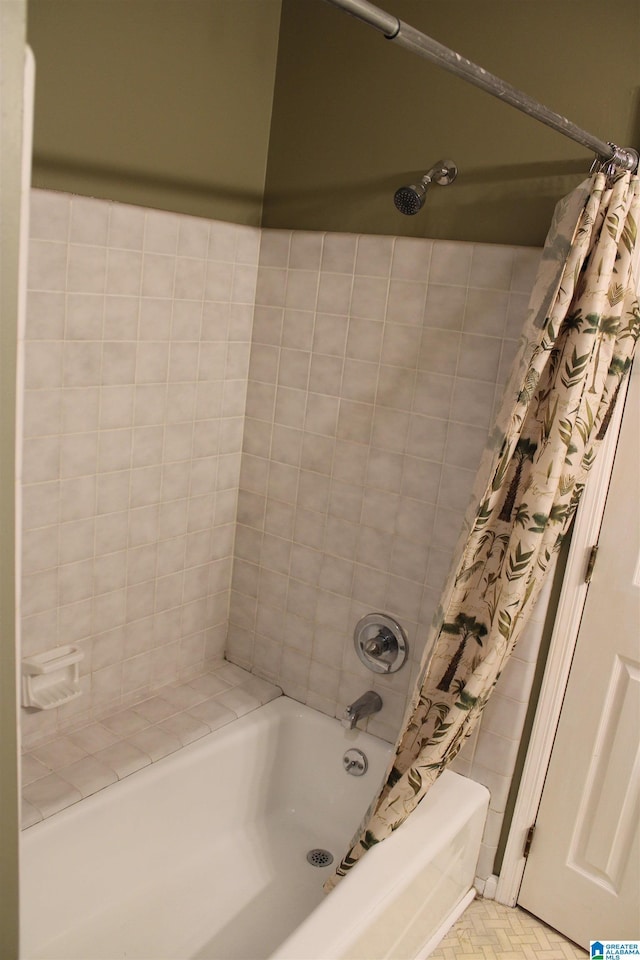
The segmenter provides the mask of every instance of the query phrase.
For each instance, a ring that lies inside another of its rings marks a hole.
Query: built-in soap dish
[[[23,706],[44,710],[53,709],[81,695],[79,669],[79,664],[84,655],[80,649],[68,645],[22,659],[22,698]]]

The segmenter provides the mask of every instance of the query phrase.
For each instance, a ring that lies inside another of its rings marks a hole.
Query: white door
[[[634,364],[599,542],[599,550],[584,611],[574,658],[518,902],[521,906],[587,949],[590,940],[640,939],[640,856],[639,833],[640,809],[640,362]]]

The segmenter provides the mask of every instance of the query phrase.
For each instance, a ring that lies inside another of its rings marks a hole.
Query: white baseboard
[[[494,900],[496,896],[496,892],[499,879],[497,875],[492,875],[485,879],[477,877],[474,882],[474,886],[479,896],[483,897],[483,899]]]

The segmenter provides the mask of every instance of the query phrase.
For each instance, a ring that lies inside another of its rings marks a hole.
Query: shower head
[[[395,192],[394,203],[399,212],[405,215],[416,215],[424,204],[427,191],[432,182],[442,185],[448,185],[456,178],[458,171],[456,164],[450,160],[440,160],[421,178],[420,183],[401,187]]]
[[[422,183],[415,185],[409,185],[401,187],[394,193],[394,203],[399,212],[405,215],[413,215],[417,214],[424,204],[427,188],[427,186]]]

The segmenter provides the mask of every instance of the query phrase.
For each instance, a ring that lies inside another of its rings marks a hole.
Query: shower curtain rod
[[[602,162],[611,164],[633,172],[638,168],[639,154],[635,149],[619,147],[613,143],[600,140],[505,81],[378,7],[367,0],[326,0],[339,8],[376,28],[388,39],[468,81],[569,138],[593,151]]]

